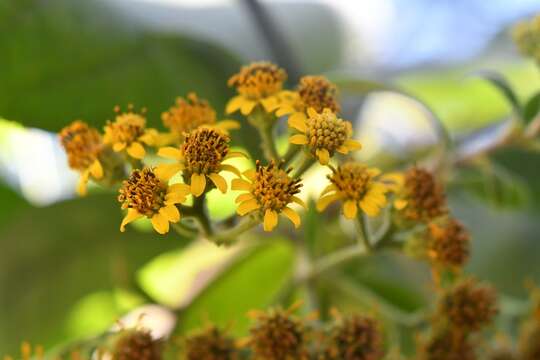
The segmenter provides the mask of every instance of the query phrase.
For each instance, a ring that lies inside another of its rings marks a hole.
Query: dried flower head
[[[249,180],[239,178],[232,181],[232,190],[239,190],[248,192],[238,196],[235,202],[239,203],[237,210],[238,214],[242,216],[255,211],[265,218],[263,222],[265,231],[270,231],[278,224],[278,215],[283,213],[297,228],[300,224],[300,217],[293,209],[287,206],[293,202],[305,206],[302,200],[295,196],[299,193],[302,185],[300,179],[295,179],[290,176],[291,168],[287,169],[283,169],[284,162],[277,163],[273,161],[269,164],[264,166],[257,160],[255,169],[246,171],[242,174]]]
[[[158,151],[158,155],[176,160],[174,164],[166,164],[160,165],[156,168],[156,172],[160,177],[168,180],[178,172],[183,171],[184,178],[189,182],[191,189],[191,193],[196,196],[202,195],[206,191],[207,183],[206,178],[210,179],[213,184],[224,194],[227,190],[227,184],[225,180],[219,173],[222,171],[227,171],[232,172],[240,176],[240,172],[234,166],[227,164],[223,164],[224,161],[233,157],[245,156],[243,153],[230,151],[229,144],[230,138],[226,133],[216,128],[204,127],[199,127],[190,133],[186,133],[184,142],[179,148],[173,147],[168,147],[162,148]]]
[[[162,360],[162,342],[158,340],[153,339],[149,331],[141,329],[131,329],[127,330],[123,330],[118,335],[113,351],[113,360]]]
[[[322,211],[331,203],[339,200],[343,202],[342,209],[346,218],[353,219],[357,216],[358,207],[369,216],[375,216],[379,214],[381,208],[385,206],[387,201],[385,195],[388,190],[386,185],[382,182],[384,177],[379,178],[380,170],[373,168],[369,168],[365,165],[357,162],[347,162],[336,169],[332,169],[332,174],[328,175],[331,184],[324,189],[317,203],[317,210]]]
[[[431,338],[421,347],[419,357],[420,360],[476,360],[477,358],[473,347],[466,337],[463,333],[450,330],[445,330],[433,334]]]
[[[163,234],[167,233],[169,229],[169,222],[177,223],[180,219],[180,214],[178,208],[174,205],[184,202],[191,189],[185,184],[180,184],[168,185],[164,179],[158,177],[151,168],[145,168],[142,170],[133,170],[128,179],[124,181],[119,191],[118,201],[122,204],[122,209],[127,209],[127,213],[122,222],[120,228],[121,232],[125,231],[125,225],[144,216],[150,219],[154,228],[158,233]]]
[[[283,91],[280,97],[280,103],[279,108],[276,112],[276,116],[280,116],[298,113],[305,113],[309,107],[318,112],[322,112],[324,109],[328,109],[335,113],[339,113],[340,107],[337,97],[337,87],[323,76],[305,76],[300,79],[297,91]]]
[[[470,236],[468,232],[462,224],[455,219],[451,218],[442,222],[433,222],[428,225],[427,232],[427,252],[429,257],[435,264],[453,268],[458,268],[463,266],[469,258]]]
[[[446,198],[442,187],[436,180],[432,174],[426,170],[417,167],[413,167],[405,173],[403,184],[397,198],[394,203],[395,207],[399,210],[405,219],[413,221],[427,222],[447,213],[446,202]]]
[[[250,329],[249,345],[254,355],[254,359],[267,360],[298,360],[307,359],[306,342],[306,330],[302,321],[291,314],[293,313],[294,306],[287,310],[277,309],[272,309],[266,312],[258,311],[251,311],[249,316],[255,320],[255,324]]]
[[[301,133],[290,136],[289,142],[294,144],[307,146],[310,152],[324,165],[328,164],[330,158],[336,151],[345,155],[350,151],[361,149],[361,144],[350,138],[352,134],[352,126],[350,122],[337,117],[335,113],[329,109],[324,109],[320,114],[312,108],[307,109],[307,116],[303,113],[296,113],[290,116],[288,120],[288,125]]]
[[[111,145],[115,152],[126,150],[127,154],[133,158],[138,159],[144,158],[146,151],[143,144],[150,146],[155,144],[158,132],[153,129],[146,129],[146,119],[144,116],[145,110],[143,109],[140,113],[134,112],[133,106],[129,105],[127,112],[121,112],[119,107],[114,108],[117,114],[114,122],[108,121],[104,129],[105,133],[104,138],[104,142]]]
[[[59,134],[60,141],[68,157],[68,163],[71,168],[81,173],[77,190],[80,195],[86,195],[86,186],[90,176],[98,180],[103,177],[103,168],[101,163],[99,157],[103,150],[103,143],[98,130],[90,127],[84,121],[76,120],[61,130]]]
[[[512,34],[514,41],[518,47],[519,51],[525,56],[530,57],[537,61],[540,61],[540,16],[538,15],[529,21],[525,21],[521,22],[514,26],[512,30]]]
[[[165,127],[170,129],[173,140],[179,140],[183,138],[184,133],[188,133],[196,129],[200,126],[216,126],[223,130],[227,130],[240,127],[237,121],[231,120],[226,120],[219,122],[216,121],[216,112],[208,102],[207,100],[199,98],[195,93],[191,92],[186,98],[178,97],[176,101],[176,105],[172,107],[166,112],[162,113],[161,117]]]
[[[339,319],[328,336],[328,343],[325,355],[325,359],[346,360],[375,360],[380,359],[384,356],[382,336],[377,323],[374,319],[368,317],[356,315]]]
[[[535,360],[540,359],[540,322],[534,320],[526,322],[521,331],[519,339],[518,348],[520,356],[520,360]]]
[[[269,113],[274,111],[278,107],[279,101],[279,95],[282,90],[283,84],[287,78],[286,71],[269,62],[255,62],[247,66],[243,66],[239,72],[231,77],[228,82],[228,86],[236,88],[238,95],[231,99],[227,105],[226,112],[230,114],[236,111],[240,110],[243,115],[249,115],[258,104],[261,104],[263,109]]]
[[[185,339],[185,360],[234,360],[238,359],[238,351],[236,347],[234,339],[228,336],[221,330],[215,326],[212,325],[201,331],[190,336]]]
[[[444,316],[454,328],[464,332],[474,332],[479,330],[483,327],[489,325],[498,312],[496,292],[491,286],[479,284],[474,280],[469,278],[461,281],[455,285],[443,296],[440,302],[439,307],[440,314]]]

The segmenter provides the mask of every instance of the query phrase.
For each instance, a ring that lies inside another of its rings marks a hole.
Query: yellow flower
[[[394,203],[395,208],[399,210],[401,214],[406,220],[427,222],[447,213],[446,202],[446,198],[442,187],[431,173],[426,170],[417,167],[413,167],[404,174],[400,190],[398,190],[396,199]]]
[[[80,195],[86,195],[87,183],[90,177],[98,180],[103,178],[103,168],[101,163],[99,157],[103,150],[103,142],[98,130],[90,127],[83,121],[77,120],[63,128],[59,134],[60,141],[67,155],[70,168],[76,170],[81,174],[77,190]]]
[[[337,98],[337,87],[323,76],[305,76],[300,79],[297,91],[283,91],[280,97],[280,103],[279,108],[276,112],[276,116],[281,116],[298,113],[305,113],[309,107],[318,112],[322,112],[325,108],[329,109],[335,113],[339,113],[340,107]]]
[[[207,186],[206,177],[224,194],[227,190],[227,184],[225,180],[219,173],[222,171],[228,171],[236,174],[240,176],[240,172],[233,166],[229,164],[223,164],[223,161],[234,157],[245,156],[243,153],[230,151],[229,144],[230,139],[228,135],[216,128],[206,127],[200,127],[190,133],[185,133],[185,141],[179,148],[175,147],[167,147],[161,148],[158,152],[159,156],[176,160],[174,164],[165,164],[157,166],[156,173],[162,178],[169,179],[180,171],[183,171],[185,182],[190,184],[191,188],[191,193],[196,196],[200,196],[204,193]]]
[[[166,112],[162,113],[162,119],[164,126],[170,130],[170,134],[164,135],[168,138],[165,143],[177,142],[183,138],[184,133],[188,133],[200,126],[215,126],[225,131],[241,127],[236,120],[228,120],[216,121],[216,112],[208,102],[207,100],[199,98],[195,93],[190,92],[185,99],[181,97],[177,98],[176,105],[172,107]]]
[[[236,200],[238,204],[237,213],[243,216],[256,210],[263,218],[264,231],[270,231],[276,227],[278,223],[278,215],[283,214],[298,228],[301,222],[300,217],[293,209],[288,206],[292,201],[305,207],[305,205],[302,200],[295,196],[299,192],[302,185],[299,179],[293,179],[289,174],[292,169],[283,170],[283,162],[277,163],[273,161],[268,165],[264,166],[257,160],[255,168],[242,173],[248,180],[239,178],[232,181],[232,189],[246,191],[246,193],[239,195]]]
[[[255,62],[247,66],[243,66],[239,72],[231,77],[228,82],[228,86],[236,88],[238,95],[231,99],[227,105],[226,110],[227,114],[233,113],[239,110],[244,115],[249,115],[259,103],[261,104],[265,111],[269,113],[277,109],[279,105],[279,97],[282,91],[283,84],[287,77],[286,71],[269,62]]]
[[[146,129],[146,118],[141,114],[135,113],[132,106],[130,105],[127,112],[121,114],[118,107],[115,108],[117,115],[114,122],[108,122],[104,129],[105,130],[104,141],[106,144],[110,144],[115,152],[126,150],[127,154],[133,158],[138,159],[142,159],[146,154],[143,144],[150,146],[154,145],[158,134],[156,130],[152,129]]]
[[[142,170],[134,170],[128,179],[124,181],[119,191],[118,201],[122,204],[122,209],[127,209],[127,213],[122,222],[120,228],[121,232],[125,231],[125,225],[144,216],[150,219],[153,226],[156,231],[161,234],[166,234],[169,230],[169,222],[175,223],[180,220],[180,213],[175,204],[183,203],[190,191],[189,186],[185,184],[176,184],[168,186],[166,180],[158,177],[153,169],[145,168]]]
[[[336,151],[346,155],[349,151],[361,149],[361,144],[350,138],[352,134],[352,127],[351,123],[337,117],[335,113],[326,108],[320,114],[314,108],[309,108],[306,115],[300,112],[295,113],[288,118],[288,125],[301,133],[290,136],[289,143],[307,146],[310,152],[324,165],[328,164],[330,158]]]
[[[317,203],[317,210],[322,211],[330,204],[335,201],[341,200],[343,203],[342,207],[345,217],[349,219],[354,219],[357,215],[358,205],[363,212],[369,216],[377,216],[381,209],[387,204],[386,193],[389,189],[383,182],[384,177],[379,178],[380,170],[373,168],[369,168],[363,164],[355,162],[348,162],[335,169],[332,168],[332,174],[327,176],[331,182],[323,191],[320,198]]]

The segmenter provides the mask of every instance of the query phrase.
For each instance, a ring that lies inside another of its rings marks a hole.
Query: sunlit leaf
[[[501,74],[494,71],[489,71],[486,70],[477,72],[473,75],[484,79],[491,83],[495,88],[499,90],[504,97],[509,103],[512,107],[516,114],[521,114],[522,110],[521,105],[519,99],[508,80]]]
[[[534,95],[528,99],[528,100],[524,106],[523,111],[523,120],[527,123],[531,122],[535,117],[537,117],[540,111],[540,92]]]

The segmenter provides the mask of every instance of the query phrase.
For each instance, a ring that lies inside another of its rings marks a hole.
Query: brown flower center
[[[144,134],[146,123],[146,119],[140,114],[130,111],[128,112],[117,115],[115,121],[113,122],[108,121],[105,127],[105,139],[107,143],[124,143],[129,144],[135,141]]]
[[[367,166],[356,162],[347,162],[336,169],[332,174],[328,176],[329,180],[337,187],[339,191],[345,194],[346,198],[358,201],[362,199],[366,193],[372,181],[372,176],[369,172]]]
[[[128,179],[123,181],[122,187],[119,190],[118,200],[122,205],[122,209],[135,209],[141,214],[150,217],[159,211],[163,205],[166,192],[166,185],[161,182],[150,167],[142,170],[134,170]]]
[[[164,112],[161,116],[164,126],[179,134],[191,131],[202,125],[213,125],[216,121],[216,111],[211,107],[207,101],[203,99],[199,99],[195,93],[189,93],[186,99],[179,97],[176,101],[176,106],[170,108],[168,112]]]
[[[269,62],[256,62],[247,66],[243,66],[240,71],[240,72],[232,76],[228,81],[228,86],[237,88],[238,93],[251,99],[259,100],[268,96],[274,95],[280,91],[287,77],[285,70],[284,70]]]
[[[186,348],[185,352],[186,360],[233,360],[237,358],[237,351],[235,347],[234,339],[227,336],[214,325],[202,332],[186,338]]]
[[[260,205],[263,212],[269,209],[279,211],[285,207],[290,203],[293,196],[299,192],[302,185],[299,179],[294,179],[288,175],[292,169],[290,168],[286,170],[283,169],[284,162],[277,163],[273,161],[268,165],[262,166],[258,160],[256,163],[256,173],[252,188],[252,193],[255,197]]]
[[[313,150],[318,149],[325,149],[329,151],[331,155],[337,149],[342,146],[352,133],[352,126],[349,122],[339,118],[330,109],[325,109],[322,113],[318,113],[314,116],[309,116],[306,122],[307,127],[306,136],[308,140],[308,144]]]
[[[405,218],[416,221],[428,221],[447,213],[446,204],[446,198],[442,186],[438,183],[430,172],[420,168],[415,167],[406,172],[405,177],[404,190],[404,194],[408,204],[404,211]]]
[[[469,253],[470,235],[461,223],[454,219],[452,219],[443,225],[436,224],[434,223],[429,225],[428,232],[428,254],[437,262],[449,266],[463,266],[469,257]]]
[[[229,144],[230,139],[226,134],[216,129],[203,127],[197,129],[190,133],[186,133],[185,141],[181,148],[184,155],[187,173],[185,174],[189,177],[192,173],[203,174],[217,173],[222,162],[229,151]]]
[[[98,157],[102,149],[102,140],[98,130],[90,127],[83,121],[77,120],[68,126],[62,129],[59,135],[60,141],[66,152],[68,159],[69,166],[73,169],[80,171],[86,170]]]
[[[335,327],[332,332],[329,339],[329,346],[326,352],[329,359],[352,360],[377,360],[381,358],[383,354],[382,345],[382,338],[376,322],[370,318],[356,315],[346,319],[340,324]]]
[[[115,360],[162,360],[162,343],[153,339],[149,331],[135,330],[131,330],[120,337],[115,346],[113,358]]]
[[[341,110],[337,98],[337,87],[322,76],[303,76],[300,80],[298,87],[298,92],[303,103],[306,109],[310,107],[315,109],[317,112],[321,112],[326,108],[330,109],[332,112],[337,113]]]

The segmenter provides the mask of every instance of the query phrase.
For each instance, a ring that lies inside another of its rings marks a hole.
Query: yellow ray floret
[[[200,196],[206,191],[208,180],[219,190],[224,194],[227,190],[228,186],[225,180],[219,173],[223,171],[227,171],[239,175],[240,171],[231,165],[222,163],[226,160],[234,157],[245,156],[243,153],[231,151],[228,144],[230,140],[229,136],[225,133],[216,128],[202,126],[185,135],[185,140],[181,147],[167,147],[161,148],[158,152],[159,156],[175,160],[173,164],[164,164],[160,165],[156,168],[156,172],[161,178],[169,179],[176,174],[181,171],[186,183],[190,184],[191,193],[196,196]]]
[[[284,216],[290,220],[297,229],[300,226],[301,220],[297,212],[290,207],[293,202],[305,206],[305,204],[295,195],[300,192],[301,183],[299,179],[295,179],[289,176],[291,169],[283,170],[283,162],[277,163],[273,161],[268,165],[264,166],[257,160],[256,168],[244,172],[243,176],[247,179],[239,178],[233,180],[231,186],[233,190],[237,190],[246,192],[236,197],[236,204],[238,202],[237,213],[242,216],[252,213],[257,213],[263,220],[263,227],[265,231],[271,231],[278,225],[278,218],[280,214]]]
[[[369,216],[377,216],[382,208],[387,205],[386,193],[390,190],[384,181],[384,177],[380,176],[380,170],[373,168],[369,168],[363,164],[355,162],[347,162],[336,169],[332,169],[332,174],[328,176],[331,183],[323,190],[317,204],[317,210],[322,211],[330,204],[336,201],[342,201],[342,210],[345,217],[349,219],[354,219],[357,215],[359,209]]]
[[[154,229],[161,234],[166,234],[169,230],[169,223],[175,223],[179,221],[181,216],[176,204],[183,203],[190,192],[189,186],[185,184],[176,184],[168,186],[166,180],[158,177],[153,170],[149,168],[141,170],[134,170],[128,179],[123,182],[118,199],[121,204],[123,209],[127,209],[127,213],[121,223],[120,230],[125,232],[125,226],[129,223],[145,216],[150,219]]]

